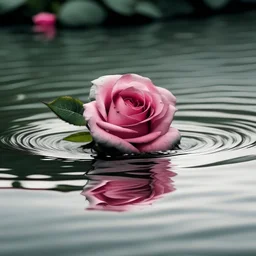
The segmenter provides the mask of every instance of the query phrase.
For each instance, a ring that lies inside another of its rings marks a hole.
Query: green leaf
[[[130,16],[134,14],[135,12],[135,8],[136,0],[103,0],[104,3],[111,9],[119,14],[126,16]]]
[[[60,12],[59,11],[61,7],[61,3],[57,2],[57,1],[51,3],[51,8],[52,12],[56,14]]]
[[[26,3],[27,6],[31,15],[34,15],[39,13],[45,11],[46,8],[48,4],[48,1],[42,0],[27,0]]]
[[[83,104],[80,100],[73,98],[69,96],[62,96],[49,103],[43,103],[45,104],[61,119],[71,124],[79,126],[83,126],[86,125],[85,118],[84,120],[83,113],[84,109],[83,108]]]
[[[173,0],[171,1],[172,3],[170,5],[170,1],[169,1],[165,0],[158,0],[154,2],[156,3],[159,8],[162,14],[162,17],[170,17],[178,15],[190,14],[193,13],[194,9],[193,5],[191,5],[191,1],[183,0]]]
[[[163,15],[160,9],[157,5],[157,3],[155,3],[147,1],[140,1],[142,2],[138,2],[135,9],[137,13],[143,15],[147,17],[154,18],[161,18]]]
[[[2,14],[13,10],[19,7],[25,3],[27,1],[25,0],[0,0],[0,14]]]
[[[73,142],[91,142],[93,140],[91,134],[88,132],[79,132],[68,136],[63,139],[63,140]]]
[[[88,1],[78,0],[72,0],[64,3],[61,7],[59,11],[59,19],[62,24],[69,26],[84,26],[101,24],[106,18],[107,17],[107,13],[105,9],[98,3],[96,1],[92,1],[86,0]]]
[[[231,0],[204,0],[205,3],[212,9],[218,9],[222,8],[227,5],[230,1]]]

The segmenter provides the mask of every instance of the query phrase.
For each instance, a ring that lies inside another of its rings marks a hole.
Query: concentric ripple
[[[244,157],[250,160],[255,160],[255,148],[256,143],[254,133],[256,126],[248,120],[255,117],[243,116],[237,115],[236,121],[223,112],[218,119],[214,118],[217,112],[211,112],[215,115],[206,117],[207,122],[201,117],[208,114],[204,109],[204,104],[201,103],[201,111],[192,111],[184,110],[182,103],[180,106],[182,110],[178,114],[173,125],[180,130],[182,137],[179,149],[171,152],[172,156],[179,162],[181,167],[196,167],[208,165],[228,164],[228,160],[232,164],[237,157],[240,161]],[[74,143],[62,140],[63,138],[82,129],[69,125],[58,119],[45,119],[43,120],[33,121],[28,124],[24,125],[20,122],[19,124],[12,127],[0,137],[0,142],[6,146],[11,148],[25,151],[35,154],[54,158],[71,159],[92,159],[90,152],[86,153],[81,146],[85,143]],[[191,115],[197,113],[197,120],[191,119]]]
[[[255,148],[256,144],[255,137],[254,128],[251,123],[247,123],[243,121],[238,121],[234,124],[231,120],[227,120],[216,124],[212,123],[192,122],[177,122],[177,126],[180,130],[183,136],[181,141],[180,148],[175,155],[181,166],[186,167],[198,167],[208,165],[213,166],[223,164],[234,163],[234,159],[238,158],[239,163],[244,157],[248,160],[256,160]]]
[[[179,126],[182,131],[183,136],[183,140],[180,146],[183,154],[212,154],[217,153],[223,151],[233,151],[243,149],[248,149],[256,145],[256,142],[254,138],[254,128],[248,124],[241,122],[234,123],[225,121],[227,122],[216,124],[188,122],[184,122],[181,124]]]
[[[44,120],[32,122],[26,125],[22,126],[22,124],[14,126],[9,129],[7,133],[0,137],[0,140],[5,146],[13,148],[13,149],[26,151],[30,153],[53,158],[72,159],[91,159],[90,154],[85,153],[81,146],[86,143],[74,143],[62,140],[67,136],[71,134],[80,130],[81,132],[81,128],[77,129],[73,126],[67,124],[62,121],[55,119],[47,119],[49,120]]]

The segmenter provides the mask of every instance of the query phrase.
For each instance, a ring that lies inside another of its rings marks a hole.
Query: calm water
[[[256,85],[256,29],[255,13],[249,14],[213,18],[201,21],[178,22],[171,24],[155,24],[144,27],[106,30],[74,31],[59,32],[55,40],[48,42],[30,33],[29,29],[23,28],[1,29],[0,66],[0,100],[1,133],[0,198],[1,202],[0,219],[0,255],[104,255],[108,256],[131,255],[205,255],[256,255],[256,172]],[[64,137],[79,129],[58,120],[40,101],[50,101],[59,95],[68,95],[79,98],[83,101],[87,100],[91,80],[102,75],[133,72],[149,77],[158,85],[170,89],[177,97],[179,110],[173,123],[182,133],[180,149],[160,158],[136,159],[117,161],[94,160],[90,154],[83,151],[80,144],[61,141]]]

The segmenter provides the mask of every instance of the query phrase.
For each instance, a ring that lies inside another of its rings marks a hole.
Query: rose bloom
[[[84,116],[93,138],[96,143],[107,148],[114,148],[123,153],[134,153],[147,152],[164,151],[172,148],[179,142],[180,138],[179,132],[176,128],[170,127],[176,110],[176,99],[171,92],[163,88],[155,86],[149,78],[144,77],[134,74],[126,74],[124,75],[113,75],[103,76],[93,81],[90,93],[90,97],[93,101],[84,105]]]
[[[46,37],[48,39],[52,39],[55,37],[56,33],[55,25],[56,21],[56,17],[54,14],[48,13],[40,13],[32,17],[34,24],[33,31],[37,33],[43,33]]]
[[[153,160],[151,158],[149,163],[144,158],[140,163],[136,164],[136,160],[132,160],[134,163],[124,160],[125,161],[97,161],[95,167],[97,169],[87,176],[90,180],[81,194],[86,197],[89,202],[88,210],[124,211],[129,210],[134,207],[141,208],[152,204],[155,200],[160,199],[163,195],[175,191],[171,177],[175,176],[176,174],[170,170],[170,163],[168,159],[159,159]]]
[[[46,26],[54,26],[56,21],[56,16],[53,14],[45,12],[42,12],[38,14],[33,16],[32,19],[35,25]]]

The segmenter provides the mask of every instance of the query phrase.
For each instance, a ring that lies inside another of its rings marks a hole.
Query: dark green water
[[[220,17],[199,21],[186,21],[169,24],[155,24],[142,27],[105,30],[100,29],[85,31],[61,31],[53,41],[46,41],[30,32],[30,28],[1,28],[0,33],[0,93],[1,97],[0,106],[0,152],[1,156],[0,171],[0,255],[104,255],[108,256],[131,255],[195,255],[256,255],[256,176],[255,172],[256,162],[256,74],[256,29],[255,13],[248,14]],[[59,95],[70,95],[86,102],[90,87],[90,81],[102,75],[120,73],[137,73],[151,78],[156,85],[170,89],[178,99],[178,110],[173,125],[182,132],[181,149],[172,152],[168,157],[117,161],[94,161],[92,156],[82,150],[79,144],[66,142],[61,139],[79,129],[58,120],[40,101],[50,101]],[[100,201],[95,200],[96,195],[101,196]]]

